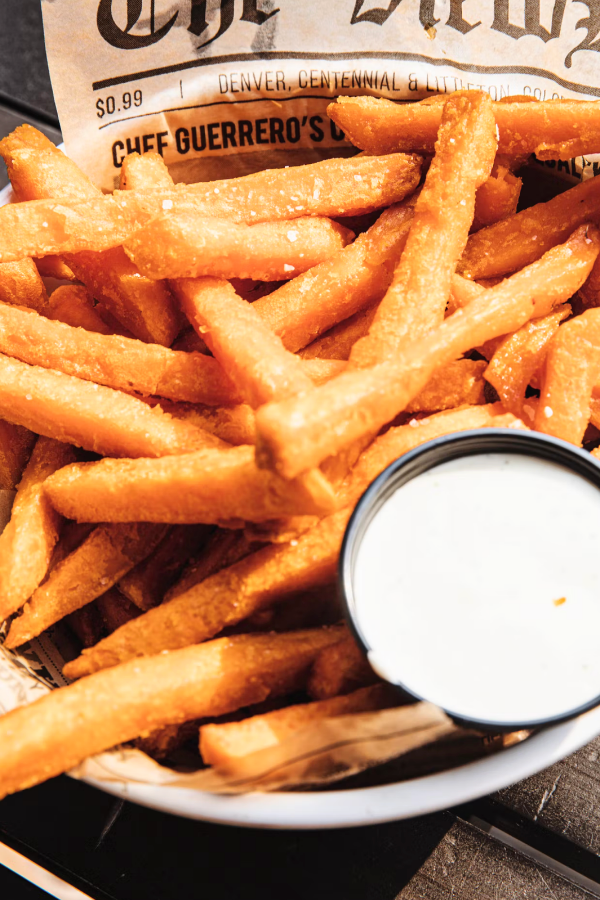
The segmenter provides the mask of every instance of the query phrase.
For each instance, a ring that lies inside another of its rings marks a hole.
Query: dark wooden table
[[[282,832],[245,830],[182,820],[123,802],[64,777],[0,802],[0,845],[17,851],[90,897],[118,900],[165,900],[200,897],[215,900],[262,900],[269,897],[290,900],[492,900],[569,900],[600,895],[600,742],[600,738],[576,754],[546,771],[495,796],[446,812],[383,826],[323,832]],[[39,0],[0,0],[0,137],[25,120],[36,125],[57,142],[60,134],[45,58]],[[47,898],[47,893],[0,865],[0,899]],[[54,896],[68,897],[58,886]]]

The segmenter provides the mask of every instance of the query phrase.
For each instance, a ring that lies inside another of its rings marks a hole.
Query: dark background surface
[[[600,743],[599,739],[573,757],[503,793],[494,801],[483,801],[457,810],[381,826],[323,832],[263,831],[232,828],[180,819],[120,801],[65,776],[0,802],[0,843],[5,843],[98,900],[170,900],[199,897],[214,900],[259,900],[278,897],[287,900],[418,900],[522,900],[573,900],[600,895],[599,835],[600,805]],[[0,138],[25,120],[38,126],[57,142],[60,137],[45,55],[39,0],[0,0]],[[0,865],[0,900],[33,900],[49,896]]]

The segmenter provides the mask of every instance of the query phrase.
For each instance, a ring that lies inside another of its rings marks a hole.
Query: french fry
[[[136,660],[128,665],[49,693],[34,703],[11,712],[0,718],[0,797],[27,787],[68,770],[87,757],[165,726],[204,717],[216,717],[270,697],[288,693],[301,685],[317,651],[338,638],[338,629],[312,629],[283,635],[245,635],[227,638],[146,660]]]
[[[125,573],[153,551],[166,532],[166,526],[146,524],[104,525],[97,527],[80,546],[54,568],[45,583],[36,589],[24,607],[20,616],[13,621],[5,642],[8,649],[20,646],[40,634],[53,624],[69,614],[93,601],[116,583]]]
[[[251,224],[280,220],[290,220],[305,216],[338,217],[362,215],[397,203],[407,197],[417,188],[421,176],[422,159],[416,155],[395,154],[375,158],[332,159],[306,165],[267,170],[254,174],[225,180],[178,186],[171,190],[117,192],[113,195],[117,203],[126,205],[141,224],[168,209],[179,210],[194,210],[197,215],[229,219],[236,222]]]
[[[499,153],[519,156],[535,154],[540,160],[565,159],[596,152],[600,146],[600,102],[565,100],[550,100],[542,103],[516,102],[493,104],[494,117],[499,131]],[[392,101],[366,97],[340,97],[328,107],[328,114],[354,145],[373,154],[379,154],[413,151],[432,153],[442,115],[441,103],[409,103],[397,104]]]
[[[315,659],[307,687],[309,695],[315,700],[325,700],[353,692],[358,688],[362,688],[375,683],[380,680],[371,667],[362,651],[351,634],[346,634],[338,643],[330,645],[319,653]]]
[[[414,209],[414,214],[406,245],[389,287],[379,306],[367,335],[356,343],[351,351],[349,363],[351,367],[365,367],[394,357],[407,341],[420,337],[443,321],[456,264],[465,247],[473,219],[476,191],[490,175],[497,147],[496,133],[491,100],[483,92],[467,91],[454,93],[444,106],[434,157]]]
[[[320,701],[291,706],[247,718],[238,722],[206,724],[201,727],[199,749],[204,763],[208,765],[222,765],[253,752],[276,745],[306,726],[320,720],[346,714],[376,710],[398,705],[398,695],[389,687],[382,685],[373,685],[346,695]]]
[[[513,216],[474,234],[470,237],[465,251],[456,270],[467,278],[476,280],[509,274],[531,264],[553,247],[562,242],[577,228],[586,222],[600,220],[600,182],[592,178],[560,194],[549,201],[525,209]]]
[[[286,601],[271,609],[265,609],[256,613],[229,631],[241,633],[253,631],[266,631],[283,632],[294,631],[298,629],[339,623],[343,618],[343,613],[338,600],[335,584],[330,584],[299,594],[292,595]]]
[[[435,370],[489,339],[515,331],[531,318],[546,315],[556,306],[571,297],[588,275],[600,248],[600,237],[595,226],[583,226],[574,233],[566,243],[550,250],[537,262],[487,291],[467,306],[447,318],[435,331],[412,343],[404,355],[368,369],[341,373],[339,377],[307,394],[263,406],[257,413],[257,460],[259,465],[273,468],[285,478],[293,478],[366,435],[373,433],[400,413],[425,385]]]
[[[459,309],[469,305],[474,300],[482,296],[483,292],[486,288],[477,283],[471,281],[455,274],[452,280],[450,295],[446,311],[446,315],[450,315]]]
[[[11,491],[15,489],[20,480],[36,440],[36,435],[26,428],[0,419],[0,490],[7,490]]]
[[[72,281],[76,280],[75,276],[71,269],[57,256],[50,255],[45,257],[33,260],[39,273],[43,278],[51,278],[60,281]]]
[[[479,187],[476,195],[474,217],[471,231],[476,231],[503,220],[516,213],[522,185],[522,179],[514,175],[507,166],[499,164],[497,158],[489,178]]]
[[[550,342],[546,357],[546,371],[535,418],[535,430],[557,437],[580,446],[591,415],[590,404],[593,389],[600,379],[600,309],[590,309],[561,326]]]
[[[335,575],[337,558],[350,510],[342,510],[320,521],[318,525],[292,545],[273,545],[260,549],[231,566],[218,572],[168,602],[145,613],[67,664],[64,669],[66,677],[74,679],[123,662],[134,657],[152,655],[207,640],[227,627],[237,624],[259,610],[273,605],[290,595],[332,582]]]
[[[77,215],[56,206],[52,201],[81,202],[99,210],[98,218],[91,226],[90,240],[79,245],[82,254],[72,254],[64,261],[72,273],[87,286],[91,294],[102,301],[119,322],[140,339],[169,346],[177,335],[181,320],[173,300],[165,286],[143,278],[118,245],[128,236],[123,232],[120,240],[118,232],[128,217],[126,203],[115,211],[113,198],[104,197],[81,170],[38,131],[30,126],[21,126],[0,143],[0,153],[6,162],[13,187],[20,200],[46,200],[54,211],[51,217],[42,217],[42,232],[55,232],[56,237],[65,239],[57,253],[69,252],[72,227],[77,228]],[[109,221],[117,240],[112,240],[104,229]],[[134,213],[130,223],[140,227]],[[44,252],[26,254],[33,256],[46,256]],[[66,229],[61,231],[61,221]],[[102,253],[89,251],[109,251]]]
[[[329,219],[310,217],[295,219],[293,225],[283,222],[268,222],[256,225],[237,224],[226,219],[200,217],[193,212],[165,212],[134,233],[123,245],[125,252],[144,275],[153,279],[194,278],[201,276],[215,276],[221,278],[252,278],[265,281],[280,281],[302,273],[334,255],[354,238],[353,233]]]
[[[547,316],[529,322],[516,332],[506,337],[500,344],[490,361],[485,371],[485,378],[495,389],[506,410],[518,416],[522,416],[526,390],[532,379],[544,363],[550,342],[558,330],[561,322],[571,314],[571,307],[567,304]]]
[[[212,434],[232,445],[253,444],[255,440],[255,417],[254,412],[250,406],[246,404],[214,407],[195,404],[176,403],[156,398],[144,398],[144,402],[148,403],[152,406],[160,405],[161,409],[173,417],[185,420],[199,428]]]
[[[51,474],[74,460],[74,453],[70,446],[41,436],[37,441],[18,487],[9,523],[0,536],[0,621],[3,621],[23,606],[47,573],[53,551],[59,535],[61,519],[47,499],[43,490],[43,482]]]
[[[483,375],[486,368],[486,362],[467,359],[461,359],[446,365],[436,371],[425,387],[405,408],[405,412],[410,413],[439,411],[466,405],[474,406],[485,402],[485,383]]]
[[[202,354],[173,351],[165,347],[115,335],[100,334],[71,326],[60,321],[53,321],[32,311],[19,309],[8,305],[0,305],[0,352],[30,364],[57,371],[112,388],[149,395],[161,395],[173,400],[219,405],[240,399],[234,386],[217,361]],[[77,288],[67,287],[70,292]]]
[[[78,639],[84,648],[90,647],[97,643],[101,638],[104,630],[102,617],[95,603],[92,603],[74,612],[65,618],[65,622]]]
[[[37,268],[32,259],[27,258],[16,262],[0,264],[0,302],[29,308],[45,314],[48,306],[48,296],[43,282]]]
[[[93,603],[82,608],[85,609],[97,607],[106,631],[111,634],[123,625],[135,618],[141,613],[138,607],[132,603],[130,599],[123,595],[116,587],[112,587],[107,591],[99,596]]]
[[[171,417],[158,408],[154,410],[140,400],[118,391],[51,370],[28,365],[0,354],[0,415],[11,423],[25,427],[37,433],[99,453],[119,457],[153,457],[192,451],[221,444],[219,439],[184,420]]]
[[[262,521],[282,516],[298,514],[327,514],[335,505],[333,491],[324,476],[317,471],[301,481],[285,481],[267,470],[256,468],[253,446],[242,446],[223,450],[203,450],[196,453],[178,455],[175,462],[165,455],[162,459],[110,460],[78,464],[64,469],[61,475],[46,485],[47,494],[58,510],[69,510],[69,518],[89,522],[159,522],[175,524],[216,524],[230,520]]]
[[[134,747],[157,761],[164,761],[188,742],[195,738],[197,739],[199,724],[197,719],[177,725],[170,725],[153,731],[145,737],[139,738],[134,741]]]
[[[124,160],[120,172],[120,190],[142,190],[154,188],[161,188],[172,189],[173,181],[160,154],[151,151],[141,155],[135,152],[127,155]]]
[[[179,279],[171,283],[186,315],[235,385],[239,393],[251,407],[257,407],[275,398],[282,398],[313,389],[313,383],[305,371],[301,360],[285,348],[280,338],[273,333],[251,304],[239,297],[229,283],[216,278]]]
[[[391,207],[383,212],[374,225],[330,259],[285,284],[269,295],[256,301],[252,306],[265,320],[269,326],[282,340],[286,348],[294,352],[306,346],[333,326],[368,306],[374,301],[379,301],[389,286],[395,266],[405,245],[413,214],[413,206],[410,200]]]
[[[600,307],[600,265],[597,260],[584,285],[579,289],[578,297],[584,308],[591,308]]]
[[[108,335],[112,333],[111,329],[94,309],[93,301],[85,287],[77,285],[68,285],[57,288],[50,296],[48,308],[44,314],[50,319],[62,322],[75,328],[83,328],[88,331]]]
[[[140,610],[145,611],[161,603],[167,591],[177,579],[189,559],[198,553],[200,547],[205,543],[211,530],[203,526],[173,526],[154,551],[154,552],[123,576],[119,581],[117,586],[120,592]]]
[[[164,597],[168,601],[191,589],[212,575],[238,562],[262,546],[262,542],[258,542],[253,538],[249,539],[243,531],[237,530],[228,530],[219,528],[214,531],[199,555],[192,559],[185,568],[181,576]]]
[[[345,320],[334,326],[299,352],[299,356],[304,359],[326,358],[347,361],[353,346],[357,340],[367,334],[376,313],[378,302],[359,311]]]

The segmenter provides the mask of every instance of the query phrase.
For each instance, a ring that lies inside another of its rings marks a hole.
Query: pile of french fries
[[[63,621],[82,649],[63,669],[73,683],[0,718],[0,797],[67,770],[91,755],[130,741],[160,759],[184,741],[194,740],[204,763],[219,765],[272,745],[316,720],[395,706],[401,701],[378,681],[345,628],[335,596],[336,565],[346,524],[362,492],[388,464],[423,442],[452,432],[485,427],[532,428],[594,450],[600,431],[600,179],[585,181],[551,200],[517,212],[521,181],[517,173],[531,154],[551,160],[600,151],[600,103],[519,99],[494,103],[483,92],[467,91],[404,106],[367,97],[338,99],[328,112],[362,152],[355,156],[202,184],[174,184],[160,156],[132,154],[124,161],[120,189],[106,196],[38,131],[24,125],[0,143],[17,201],[0,209],[0,488],[17,491],[11,519],[0,539],[0,612],[5,648],[13,651]],[[42,275],[68,282],[48,295]]]

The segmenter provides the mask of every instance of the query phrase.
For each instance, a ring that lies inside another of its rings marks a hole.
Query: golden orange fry
[[[153,551],[167,531],[166,526],[142,523],[130,525],[102,525],[92,531],[82,544],[54,568],[45,582],[33,592],[31,598],[25,605],[20,616],[14,619],[5,642],[8,648],[17,647],[37,636],[65,616],[93,601],[116,583],[125,573]]]
[[[36,440],[36,435],[26,428],[0,419],[0,490],[6,490],[11,491],[15,489],[20,480]]]
[[[94,309],[93,300],[88,293],[85,287],[78,285],[66,285],[58,288],[53,292],[49,300],[48,310],[44,314],[50,319],[62,322],[75,328],[80,328],[101,334],[108,335],[112,333],[111,329]]]
[[[37,441],[18,487],[9,523],[0,536],[0,623],[23,606],[47,573],[53,550],[58,539],[61,519],[44,494],[43,483],[49,475],[74,460],[74,451],[69,445],[40,436]]]
[[[33,260],[29,258],[25,258],[16,262],[0,264],[0,302],[26,307],[45,314],[48,306],[48,298],[45,286]]]
[[[316,657],[307,687],[309,695],[315,700],[324,700],[348,693],[375,683],[380,680],[369,664],[363,652],[357,644],[353,636],[348,633],[337,643],[323,649]]]
[[[120,172],[120,181],[119,186],[120,190],[142,190],[157,188],[172,189],[173,181],[161,155],[155,152],[151,151],[141,155],[136,152],[130,153],[124,158]]]
[[[0,797],[28,787],[68,770],[89,756],[165,726],[203,717],[216,717],[254,703],[298,689],[304,682],[307,670],[318,651],[338,638],[338,629],[332,628],[296,632],[283,635],[243,635],[214,641],[127,665],[51,692],[32,704],[13,711],[0,718]]]

